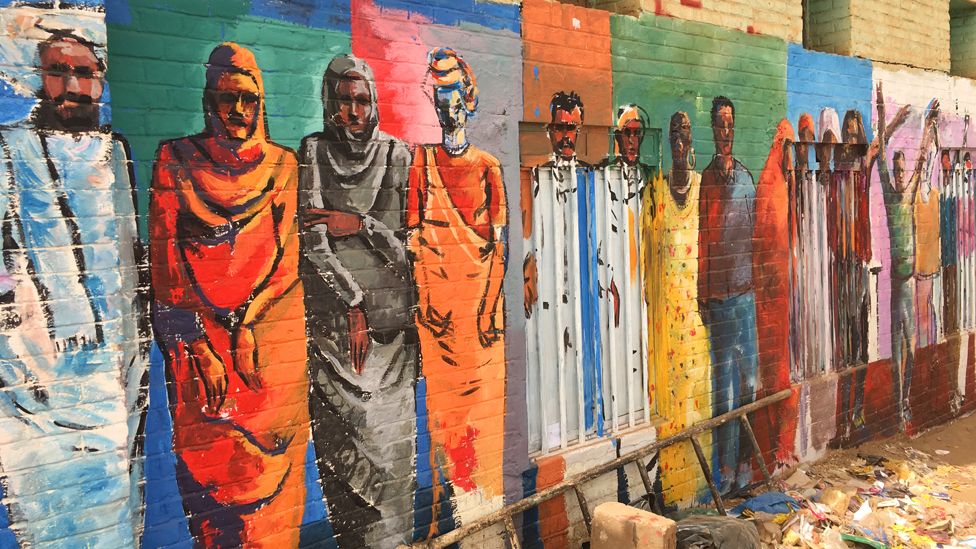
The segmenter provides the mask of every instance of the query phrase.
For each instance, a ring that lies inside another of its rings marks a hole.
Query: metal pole
[[[741,415],[740,419],[751,443],[765,480],[767,483],[771,481],[771,477],[761,449],[759,445],[747,415]]]
[[[657,452],[661,449],[692,438],[697,435],[711,430],[740,416],[788,398],[793,393],[789,388],[724,414],[698,423],[689,428],[670,437],[662,439],[627,453],[620,457],[566,479],[535,494],[513,503],[459,528],[433,539],[402,547],[437,549],[441,549],[459,541],[472,534],[504,520],[506,516],[514,515],[535,507],[541,503],[558,496],[577,485],[581,485],[619,467]]]
[[[703,473],[704,474],[713,498],[718,513],[723,516],[727,515],[720,493],[712,477],[711,471],[699,442],[693,437],[689,439],[693,446]]]
[[[506,515],[504,519],[505,528],[510,542],[511,549],[521,549],[521,547],[516,529],[511,515]]]

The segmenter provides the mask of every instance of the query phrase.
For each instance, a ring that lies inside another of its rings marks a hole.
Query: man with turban
[[[303,255],[300,267],[306,298],[312,390],[310,405],[313,438],[333,530],[339,547],[392,547],[407,540],[403,536],[412,530],[412,515],[416,419],[413,387],[418,373],[418,347],[413,313],[414,289],[403,238],[405,198],[411,156],[407,144],[380,131],[375,83],[371,69],[362,59],[342,54],[331,61],[323,78],[324,130],[306,137],[300,149],[299,214],[303,224]]]
[[[551,122],[546,126],[552,152],[548,162],[531,169],[531,177],[524,177],[522,183],[523,233],[525,254],[523,268],[528,370],[542,392],[559,390],[557,397],[541,396],[542,432],[529,434],[544,451],[567,445],[570,440],[584,440],[587,432],[602,432],[604,419],[601,331],[601,271],[597,233],[607,227],[597,227],[596,204],[604,204],[603,173],[577,157],[576,148],[585,113],[582,99],[574,92],[557,91],[550,101]],[[620,291],[605,282],[613,308],[619,308]],[[572,403],[582,402],[584,409],[561,413],[560,400]],[[556,361],[544,362],[554,356]],[[599,171],[600,185],[596,180]]]
[[[597,223],[596,232],[599,266],[600,330],[603,347],[603,370],[609,372],[626,369],[638,372],[645,371],[646,344],[644,340],[646,330],[640,267],[641,240],[639,228],[642,208],[653,208],[653,192],[647,204],[642,204],[644,189],[649,183],[651,168],[640,160],[640,149],[647,126],[647,113],[635,103],[619,107],[613,134],[617,155],[606,160],[595,171],[595,206],[605,208],[605,223]]]
[[[218,547],[266,547],[297,546],[304,507],[304,464],[309,430],[303,288],[298,274],[297,163],[294,152],[269,140],[261,73],[251,52],[231,42],[215,47],[208,60],[204,98],[205,129],[202,133],[160,143],[155,162],[150,208],[151,268],[154,297],[153,330],[166,359],[179,485],[192,534],[200,545]]]
[[[473,513],[501,507],[503,499],[502,460],[505,409],[504,280],[507,213],[504,183],[499,160],[467,141],[466,126],[478,106],[478,90],[473,70],[455,50],[437,47],[428,54],[428,69],[435,107],[442,130],[442,143],[417,147],[409,177],[407,217],[418,297],[417,317],[423,374],[426,380],[428,419],[432,450],[432,470],[442,471],[452,486],[454,508],[463,521]]]
[[[3,486],[12,521],[10,526],[22,546],[128,547],[138,544],[143,504],[141,493],[141,443],[145,418],[148,327],[141,324],[146,312],[140,274],[143,252],[139,242],[132,175],[127,143],[98,121],[105,67],[93,43],[67,29],[45,30],[51,35],[37,44],[42,85],[32,123],[3,129],[0,139],[0,210],[3,214],[3,261],[0,265],[0,446]]]

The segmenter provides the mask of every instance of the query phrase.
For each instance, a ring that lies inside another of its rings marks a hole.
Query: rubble
[[[727,498],[725,502],[731,516],[755,525],[762,548],[846,549],[851,548],[903,549],[918,548],[976,549],[976,469],[972,451],[954,445],[954,451],[929,448],[927,453],[910,443],[893,441],[868,445],[860,449],[832,452],[819,462],[801,465],[795,470],[774,480],[772,484],[737,498]],[[679,549],[684,547],[679,531]]]

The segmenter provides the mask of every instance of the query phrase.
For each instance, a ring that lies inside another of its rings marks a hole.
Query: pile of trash
[[[728,515],[751,522],[758,531],[761,547],[798,547],[814,549],[884,548],[976,548],[976,504],[953,500],[953,493],[960,489],[955,467],[933,464],[932,456],[911,448],[903,448],[904,459],[861,454],[846,463],[837,460],[802,466],[784,480],[775,481],[768,492],[728,503],[732,508]],[[708,547],[690,544],[685,547]]]

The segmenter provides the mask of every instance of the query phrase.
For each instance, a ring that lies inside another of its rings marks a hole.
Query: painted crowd
[[[974,174],[965,140],[947,143],[940,127],[946,118],[936,98],[924,106],[895,105],[878,81],[872,102],[874,129],[859,109],[825,108],[780,121],[764,138],[765,164],[755,177],[738,155],[736,96],[703,97],[709,128],[681,109],[659,120],[638,96],[591,124],[587,88],[548,88],[547,158],[505,174],[497,151],[472,140],[468,123],[479,113],[479,81],[462,48],[428,47],[420,86],[442,134],[437,142],[409,142],[387,128],[379,114],[397,98],[380,93],[373,63],[350,53],[332,56],[321,79],[322,129],[303,138],[297,151],[274,141],[262,56],[232,41],[215,45],[201,68],[202,132],[157,142],[146,214],[140,216],[137,179],[126,137],[112,132],[100,108],[107,104],[104,38],[79,26],[50,26],[41,7],[18,18],[22,39],[35,45],[38,103],[24,123],[0,127],[0,209],[4,210],[0,288],[0,465],[11,540],[23,546],[45,546],[69,536],[78,547],[138,547],[147,510],[147,443],[150,439],[150,355],[164,357],[166,405],[160,409],[170,423],[178,502],[196,546],[298,546],[312,498],[321,500],[337,547],[391,547],[443,533],[511,503],[505,480],[512,356],[523,357],[528,453],[544,456],[661,419],[655,435],[664,437],[788,388],[794,396],[754,415],[754,431],[770,465],[786,466],[826,446],[863,440],[871,413],[913,429],[916,354],[947,343],[966,356],[974,315]],[[757,464],[745,432],[733,420],[703,438],[714,478],[723,494],[754,482]],[[662,450],[655,476],[663,504],[686,505],[708,498],[690,445]],[[873,411],[864,391],[884,346],[892,408]],[[814,411],[801,381],[837,373],[836,410]],[[966,370],[950,365],[950,407],[959,410],[966,395]],[[603,160],[589,163],[580,152],[602,131],[609,146]],[[521,262],[521,296],[505,289]],[[429,475],[424,496],[417,470]]]

